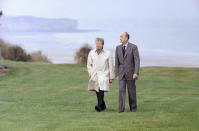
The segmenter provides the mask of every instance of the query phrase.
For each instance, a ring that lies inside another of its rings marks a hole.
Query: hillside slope
[[[138,110],[136,113],[129,112],[128,99],[126,99],[126,109],[124,113],[117,113],[118,103],[118,83],[116,80],[111,86],[111,91],[105,94],[105,98],[108,108],[105,112],[101,112],[99,113],[94,110],[97,100],[94,92],[87,91],[88,76],[87,72],[86,65],[65,64],[61,65],[34,63],[3,61],[3,65],[9,68],[9,73],[2,77],[0,77],[0,115],[1,119],[0,124],[0,130],[31,131],[31,130],[42,131],[55,130],[59,131],[66,130],[103,130],[127,130],[132,131],[153,130],[162,131],[173,130],[177,131],[190,130],[199,130],[199,124],[199,68],[177,68],[155,67],[149,67],[141,68],[140,77],[137,83],[137,88]]]

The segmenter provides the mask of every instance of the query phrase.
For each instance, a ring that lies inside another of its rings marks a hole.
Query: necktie
[[[99,55],[100,54],[102,50],[98,49],[97,50],[97,54]]]
[[[125,46],[123,46],[122,49],[123,53],[123,57],[124,57],[125,51]]]

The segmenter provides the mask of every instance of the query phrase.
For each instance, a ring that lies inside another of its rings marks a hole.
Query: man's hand
[[[138,77],[138,75],[137,74],[133,74],[133,79],[137,79]]]
[[[116,79],[119,80],[119,76],[117,76]]]
[[[113,79],[111,79],[110,78],[109,83],[112,83],[113,81]]]

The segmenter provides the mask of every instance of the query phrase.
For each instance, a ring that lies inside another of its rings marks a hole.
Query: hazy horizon
[[[96,29],[101,31],[99,32],[92,32],[82,33],[78,32],[74,33],[61,33],[43,34],[39,33],[33,37],[29,34],[17,35],[8,35],[4,33],[0,35],[5,39],[12,42],[15,44],[21,44],[29,51],[40,49],[47,55],[56,61],[55,63],[60,63],[59,59],[63,62],[67,63],[72,60],[73,54],[79,47],[85,43],[89,43],[94,47],[94,42],[96,37],[103,37],[105,40],[105,46],[112,51],[114,56],[114,47],[119,44],[119,36],[121,32],[126,31],[130,33],[131,37],[130,41],[138,45],[144,63],[143,65],[160,65],[167,65],[198,66],[199,68],[199,45],[198,47],[199,39],[198,35],[199,33],[199,0],[153,0],[149,1],[145,0],[121,0],[113,1],[99,0],[95,1],[87,0],[83,1],[77,0],[70,1],[66,0],[54,1],[56,0],[27,0],[0,0],[0,7],[3,11],[4,15],[11,16],[32,16],[56,19],[54,18],[68,18],[77,20],[77,29]],[[65,50],[71,49],[71,42],[73,45],[72,52],[68,54]],[[70,57],[70,61],[68,58],[65,57]],[[155,58],[152,61],[151,58]]]

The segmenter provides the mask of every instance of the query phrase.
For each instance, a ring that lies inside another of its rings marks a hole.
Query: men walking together
[[[129,42],[130,35],[126,32],[123,32],[120,37],[120,40],[121,44],[116,47],[115,56],[115,74],[117,79],[119,83],[119,105],[118,112],[120,113],[125,111],[126,86],[128,89],[128,94],[130,111],[132,112],[136,112],[137,110],[136,89],[136,85],[135,83],[138,78],[140,66],[140,60],[139,53],[138,49],[136,45]],[[106,105],[104,99],[104,93],[105,91],[109,91],[109,83],[112,83],[114,78],[114,73],[112,55],[110,51],[103,49],[104,41],[102,38],[97,38],[96,41],[96,49],[94,49],[90,51],[88,56],[87,67],[90,78],[88,86],[88,90],[96,92],[98,103],[95,107],[95,110],[99,112],[102,111],[106,109]]]

